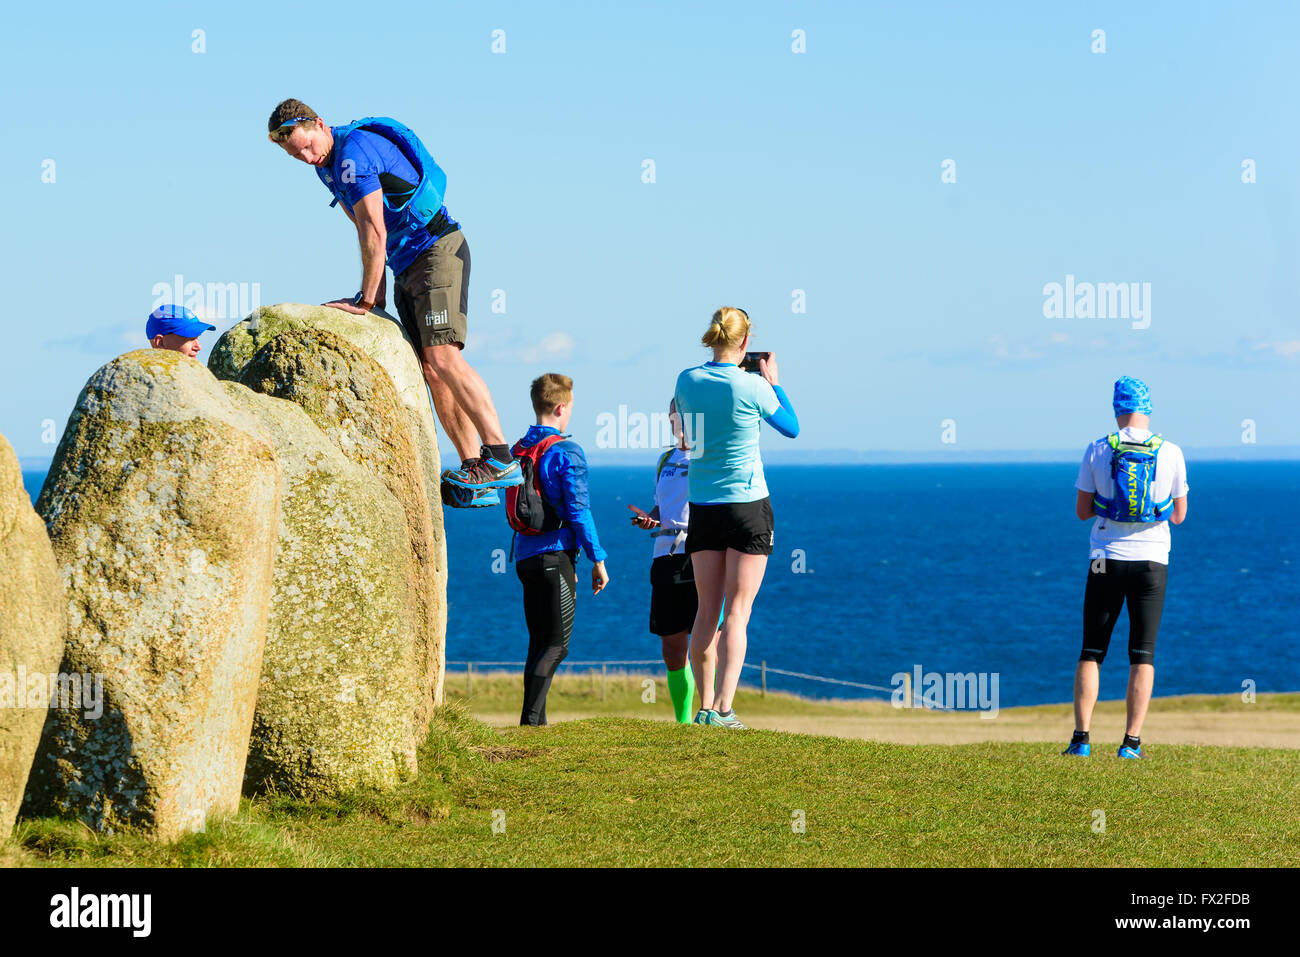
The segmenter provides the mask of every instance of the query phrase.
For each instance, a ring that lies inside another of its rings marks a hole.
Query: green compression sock
[[[695,688],[695,683],[691,667],[688,665],[680,670],[667,672],[667,682],[676,718],[679,723],[687,724],[691,723]]]

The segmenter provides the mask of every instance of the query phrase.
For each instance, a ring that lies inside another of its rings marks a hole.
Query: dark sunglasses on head
[[[281,136],[290,128],[300,123],[307,122],[313,122],[315,118],[303,117],[297,117],[287,121],[272,131],[268,133],[268,139],[274,142],[278,142]]]

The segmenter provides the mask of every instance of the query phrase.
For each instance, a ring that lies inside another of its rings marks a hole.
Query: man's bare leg
[[[455,403],[468,419],[484,445],[499,445],[505,443],[498,416],[485,382],[464,358],[459,347],[453,344],[426,347],[423,351],[424,363],[431,368],[437,379],[446,386]],[[465,457],[460,444],[453,439],[458,451]],[[450,425],[444,419],[444,427],[450,436]],[[475,447],[470,455],[477,456],[479,449]],[[437,396],[435,392],[435,407],[437,407]],[[443,413],[439,407],[440,420]]]
[[[1075,728],[1079,731],[1089,731],[1091,718],[1099,692],[1099,666],[1095,661],[1081,660],[1077,664],[1074,687],[1074,698]]]
[[[480,437],[468,415],[456,400],[449,385],[439,377],[433,366],[426,362],[422,362],[422,370],[432,396],[434,407],[443,430],[454,446],[462,462],[480,456]]]
[[[1126,700],[1127,723],[1126,734],[1138,739],[1147,712],[1154,685],[1154,666],[1150,664],[1131,664]]]

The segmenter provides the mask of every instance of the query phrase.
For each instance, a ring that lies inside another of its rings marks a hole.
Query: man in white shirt
[[[1185,460],[1181,448],[1149,432],[1150,394],[1142,380],[1124,376],[1115,383],[1113,405],[1118,431],[1091,443],[1083,457],[1076,483],[1076,516],[1094,522],[1090,538],[1090,563],[1084,602],[1084,640],[1074,682],[1075,731],[1066,755],[1089,756],[1089,725],[1098,694],[1100,668],[1121,608],[1127,603],[1130,626],[1126,733],[1117,754],[1122,758],[1141,758],[1140,732],[1151,697],[1154,680],[1154,648],[1163,606],[1171,538],[1168,525],[1183,523],[1187,513],[1187,481]]]

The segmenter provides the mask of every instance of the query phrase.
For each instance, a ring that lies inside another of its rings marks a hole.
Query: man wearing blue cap
[[[149,316],[146,325],[146,334],[153,348],[177,351],[192,359],[196,358],[201,349],[198,338],[204,331],[213,331],[216,327],[198,319],[193,312],[182,306],[168,304],[157,307]]]
[[[1085,592],[1083,645],[1075,676],[1074,692],[1075,732],[1065,755],[1090,755],[1089,726],[1099,690],[1099,674],[1119,612],[1127,604],[1129,619],[1129,671],[1126,733],[1117,753],[1120,758],[1143,758],[1139,737],[1154,684],[1153,654],[1164,601],[1171,538],[1168,524],[1180,524],[1186,518],[1188,487],[1184,454],[1177,445],[1149,432],[1150,396],[1147,386],[1139,379],[1123,376],[1114,384],[1113,407],[1118,430],[1092,443],[1085,452],[1076,483],[1076,515],[1081,520],[1094,520],[1090,542],[1090,564]]]

